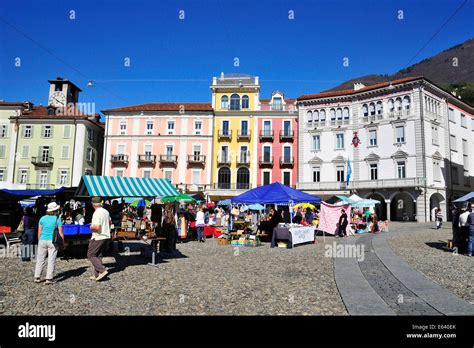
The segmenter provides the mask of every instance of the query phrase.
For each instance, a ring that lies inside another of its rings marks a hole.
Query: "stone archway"
[[[390,207],[390,215],[392,221],[415,221],[415,205],[414,200],[412,196],[406,192],[398,192],[391,198]]]
[[[376,204],[374,208],[374,210],[378,218],[378,220],[387,220],[387,205],[385,201],[385,199],[382,194],[378,193],[371,193],[366,196],[367,199],[373,199],[381,202],[380,204]]]
[[[430,209],[429,213],[430,217],[430,221],[435,221],[434,216],[434,208],[441,208],[442,210],[443,215],[446,215],[446,211],[445,206],[446,208],[446,203],[445,199],[441,193],[435,192],[437,193],[433,193],[430,197]]]

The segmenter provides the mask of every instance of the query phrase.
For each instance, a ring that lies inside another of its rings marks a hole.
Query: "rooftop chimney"
[[[367,87],[362,83],[356,82],[358,83],[354,83],[354,91],[356,91],[361,89],[365,87]]]
[[[224,72],[221,72],[221,74],[220,79],[223,80],[224,78]]]

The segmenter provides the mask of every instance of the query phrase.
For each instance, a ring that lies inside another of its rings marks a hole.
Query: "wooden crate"
[[[136,239],[137,237],[137,232],[129,231],[118,231],[116,236],[119,238]]]

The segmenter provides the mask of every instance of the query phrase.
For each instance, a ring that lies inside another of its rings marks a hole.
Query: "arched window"
[[[336,116],[335,109],[330,109],[330,116],[331,120],[335,120]]]
[[[410,98],[409,96],[405,96],[403,99],[403,109],[405,110],[409,110],[410,108]]]
[[[248,189],[250,188],[249,181],[250,177],[250,173],[248,169],[244,167],[237,169],[237,189]]]
[[[368,108],[367,104],[363,104],[362,109],[363,116],[366,117],[368,116]]]
[[[375,105],[373,102],[369,104],[369,112],[371,116],[375,115]]]
[[[326,112],[323,108],[323,110],[320,110],[320,121],[325,121],[326,117]]]
[[[343,117],[346,121],[347,120],[350,118],[349,112],[349,108],[347,107],[346,106],[343,110]]]
[[[218,172],[218,188],[221,189],[230,189],[231,173],[229,168],[225,167],[221,168],[220,168]]]
[[[312,116],[312,112],[313,111],[309,110],[307,112],[307,122],[310,123],[313,121]]]
[[[221,109],[228,109],[229,107],[229,99],[227,95],[225,95],[221,97]]]
[[[398,111],[402,110],[402,100],[399,96],[397,99],[396,97],[395,103],[395,107],[396,111]]]
[[[393,99],[389,99],[388,103],[389,111],[392,112],[394,111],[394,107],[395,108]]]
[[[230,98],[230,110],[240,110],[240,98],[238,94],[232,94]]]
[[[319,114],[318,110],[314,110],[313,115],[313,120],[316,122],[320,121],[319,120]]]
[[[249,107],[249,97],[247,95],[243,95],[245,96],[242,96],[242,109],[248,109]]]
[[[336,116],[338,120],[342,120],[342,110],[341,108],[337,108],[336,112]]]
[[[382,115],[383,111],[383,105],[381,101],[378,101],[376,104],[376,114],[378,115]]]

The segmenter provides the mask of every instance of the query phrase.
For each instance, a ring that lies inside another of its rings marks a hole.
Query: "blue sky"
[[[98,110],[113,107],[150,102],[211,102],[209,86],[213,77],[223,72],[249,73],[261,77],[262,98],[268,98],[272,90],[281,90],[289,98],[330,88],[350,78],[373,73],[389,74],[468,39],[474,37],[474,0],[469,0],[412,62],[413,56],[423,47],[464,0],[354,1],[331,0],[274,1],[194,0],[185,1],[63,0],[3,0],[0,10],[0,99],[16,101],[32,100],[35,104],[47,104],[48,88],[47,80],[60,76],[70,79],[83,89],[80,101],[95,102]],[[93,89],[86,86],[88,79],[96,81]],[[125,57],[130,57],[131,67],[124,67]],[[21,58],[21,67],[15,67],[15,57]],[[184,10],[185,20],[179,20],[179,10]],[[240,67],[234,67],[234,57],[239,57]],[[342,66],[344,57],[349,58],[349,67]],[[75,20],[69,18],[70,9],[75,11]],[[294,11],[294,20],[287,18],[290,10]],[[397,18],[399,9],[403,11],[403,20]]]

